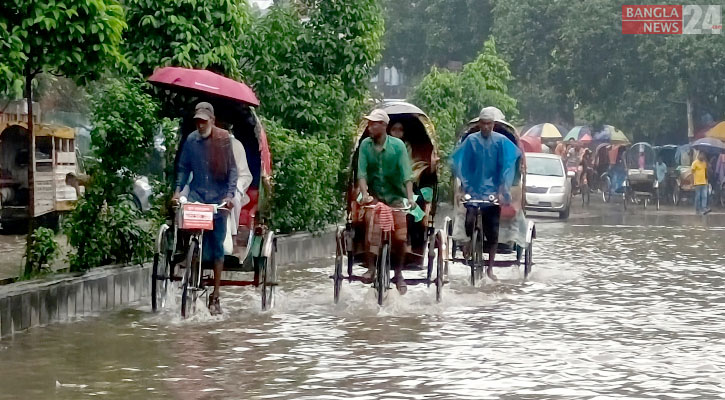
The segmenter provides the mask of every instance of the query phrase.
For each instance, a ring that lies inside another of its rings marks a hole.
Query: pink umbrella
[[[254,106],[259,106],[259,101],[251,88],[245,84],[225,77],[210,71],[177,67],[164,67],[156,70],[148,80],[158,86],[173,89],[183,88],[193,91],[239,101]]]

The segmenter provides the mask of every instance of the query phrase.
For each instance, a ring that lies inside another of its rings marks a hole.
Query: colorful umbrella
[[[542,124],[534,125],[526,131],[523,136],[531,136],[538,137],[544,139],[561,139],[562,135],[558,128],[554,125],[550,123],[544,123]]]
[[[570,130],[564,138],[563,141],[567,142],[572,139],[578,141],[582,141],[583,136],[588,136],[591,142],[591,127],[584,125],[582,126],[576,126]]]
[[[697,150],[712,154],[720,154],[725,153],[725,143],[718,139],[709,137],[705,137],[707,138],[700,139],[692,143],[691,147]]]
[[[711,128],[705,132],[704,136],[710,138],[715,138],[721,140],[725,140],[725,122],[719,122],[719,123]]]
[[[612,144],[629,144],[631,143],[627,136],[621,131],[610,125],[604,125],[601,131],[595,132],[592,136],[593,140],[600,142],[608,142]]]
[[[224,98],[239,101],[254,106],[259,106],[259,101],[251,88],[245,84],[225,77],[207,70],[201,70],[176,67],[164,67],[156,70],[148,80],[155,85],[160,87],[178,90],[180,88],[188,91],[212,95]]]

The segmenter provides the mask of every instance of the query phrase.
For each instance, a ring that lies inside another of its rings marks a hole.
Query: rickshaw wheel
[[[262,311],[265,311],[269,309],[273,306],[274,295],[276,280],[276,271],[275,250],[274,247],[269,257],[262,257],[260,271],[262,275],[261,280],[261,303]]]
[[[155,313],[159,308],[164,308],[168,288],[168,284],[170,277],[170,266],[171,250],[168,249],[169,245],[167,236],[168,226],[164,225],[159,230],[157,250],[154,256],[154,261],[152,269],[151,284],[151,293],[152,309]]]
[[[643,204],[643,208],[646,209],[647,209],[647,207],[649,202],[649,198],[645,197],[646,198],[643,198],[642,202]]]
[[[524,259],[524,278],[527,278],[531,271],[532,267],[532,259],[533,243],[529,242],[527,245],[525,252]]]
[[[383,305],[385,293],[388,288],[390,267],[389,244],[385,243],[381,248],[380,257],[377,264],[378,266],[376,279],[377,299],[379,307]]]
[[[607,203],[611,200],[611,196],[610,189],[611,186],[609,177],[607,176],[602,179],[601,187],[602,193],[602,197],[604,202]]]
[[[438,235],[436,242],[435,240],[436,247],[436,269],[437,267],[435,283],[436,287],[436,302],[440,302],[442,298],[442,295],[444,283],[444,267],[443,248],[443,244],[440,235]]]
[[[482,264],[483,254],[482,256],[483,247],[482,238],[478,229],[475,229],[472,236],[471,243],[470,260],[471,274],[470,280],[472,286],[475,286],[477,269],[481,268]]]
[[[333,276],[334,296],[334,302],[336,305],[339,301],[339,298],[341,289],[342,279],[343,279],[342,274],[342,268],[343,258],[342,254],[337,254],[335,260],[335,268]]]
[[[197,275],[194,271],[198,268],[199,258],[199,245],[197,239],[191,239],[189,245],[189,249],[187,255],[187,260],[182,283],[181,310],[181,314],[182,318],[187,318],[191,313],[192,308],[196,301],[197,293],[194,287],[196,281],[195,276]]]
[[[428,235],[427,254],[427,278],[426,276],[427,284],[428,288],[432,282],[432,275],[434,263],[436,261],[436,257],[434,252],[436,248],[436,239],[435,235]]]
[[[679,187],[673,189],[673,196],[672,194],[673,199],[673,203],[675,206],[679,205],[680,199],[680,191]]]

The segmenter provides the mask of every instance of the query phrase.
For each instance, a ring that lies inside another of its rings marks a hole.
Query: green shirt
[[[406,183],[412,180],[412,171],[409,157],[406,146],[403,141],[388,134],[381,151],[376,150],[373,140],[369,137],[363,140],[359,148],[358,169],[358,179],[366,179],[370,193],[386,204],[390,204],[401,201],[407,197]]]

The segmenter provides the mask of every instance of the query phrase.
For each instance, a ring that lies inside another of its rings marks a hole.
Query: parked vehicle
[[[645,209],[650,202],[654,202],[658,210],[660,205],[659,198],[659,186],[655,174],[655,153],[653,147],[647,143],[641,142],[635,144],[626,151],[625,156],[625,161],[627,168],[627,185],[628,195],[631,200],[636,203],[641,203]]]
[[[526,209],[534,211],[557,212],[562,219],[569,217],[572,194],[572,179],[576,174],[571,171],[567,173],[560,156],[551,154],[537,153],[526,153]]]
[[[11,224],[32,217],[51,218],[56,225],[60,214],[72,210],[77,199],[76,190],[65,183],[66,174],[77,170],[75,147],[75,129],[66,126],[42,123],[34,120],[32,155],[28,145],[28,125],[27,114],[17,113],[0,113],[0,223],[7,227]],[[33,183],[29,183],[28,169],[31,162],[33,170]],[[33,200],[33,215],[30,215],[30,201],[31,195]]]

